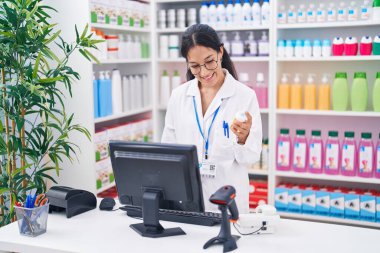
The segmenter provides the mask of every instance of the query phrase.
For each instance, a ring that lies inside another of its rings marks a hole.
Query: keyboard
[[[220,213],[204,212],[192,212],[172,210],[163,209],[159,209],[159,218],[160,220],[176,222],[183,223],[199,225],[206,226],[213,226],[221,223],[222,218]],[[142,217],[142,211],[141,207],[135,206],[121,206],[120,209],[127,212],[127,215],[131,217]]]

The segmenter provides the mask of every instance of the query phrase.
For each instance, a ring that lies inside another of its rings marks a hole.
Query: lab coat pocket
[[[229,135],[229,139],[228,137],[224,135],[223,129],[216,131],[214,143],[213,148],[213,157],[214,157],[219,160],[230,160],[234,158],[234,154],[233,145],[234,145],[233,140],[234,136],[230,131]]]

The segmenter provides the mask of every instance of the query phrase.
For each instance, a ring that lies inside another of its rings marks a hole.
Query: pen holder
[[[28,208],[15,206],[15,210],[18,222],[19,230],[21,235],[23,235],[31,237],[35,237],[42,234],[46,232],[48,215],[49,207],[49,203],[42,206],[37,207],[33,208]]]

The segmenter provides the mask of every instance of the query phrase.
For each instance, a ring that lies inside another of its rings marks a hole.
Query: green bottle
[[[376,79],[373,88],[373,108],[375,112],[380,112],[380,72],[377,72],[376,77]]]
[[[333,110],[338,111],[345,111],[348,109],[349,95],[349,89],[347,79],[347,73],[345,72],[337,72],[333,83],[332,92],[332,106]]]
[[[368,85],[365,72],[356,72],[354,75],[354,79],[352,84],[351,97],[351,102],[352,110],[355,111],[366,111],[367,109],[368,97]]]

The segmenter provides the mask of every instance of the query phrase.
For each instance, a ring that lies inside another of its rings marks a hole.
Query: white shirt
[[[249,213],[249,188],[248,167],[259,160],[262,144],[262,126],[260,113],[257,98],[255,92],[243,84],[234,79],[227,70],[223,69],[226,76],[223,84],[207,109],[204,116],[202,114],[202,109],[200,92],[197,78],[187,82],[173,90],[168,105],[162,139],[162,143],[172,143],[196,145],[197,149],[199,162],[201,163],[205,156],[205,142],[199,130],[194,110],[193,97],[195,97],[197,111],[201,127],[206,138],[215,111],[220,106],[219,112],[216,117],[210,132],[209,145],[209,160],[216,164],[217,168],[216,177],[212,178],[202,177],[202,186],[204,202],[206,211],[214,211],[218,210],[216,205],[209,202],[209,198],[216,190],[225,185],[231,185],[235,187],[236,191],[236,202],[240,213]],[[229,127],[232,125],[235,115],[239,111],[248,111],[252,117],[252,124],[249,135],[244,145],[241,145],[236,142],[236,135],[230,130],[228,139],[224,134],[223,121],[227,121]]]

